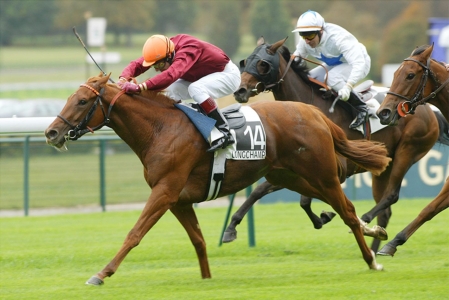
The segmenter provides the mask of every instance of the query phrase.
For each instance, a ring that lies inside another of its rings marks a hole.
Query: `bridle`
[[[387,93],[406,100],[398,103],[397,110],[398,114],[403,117],[409,114],[414,114],[417,107],[426,103],[428,100],[436,97],[437,93],[441,91],[449,82],[449,78],[435,90],[430,93],[426,98],[423,94],[429,75],[436,83],[440,83],[439,82],[434,73],[430,70],[430,66],[431,58],[429,57],[426,65],[419,61],[412,58],[407,58],[403,61],[411,61],[416,63],[424,69],[424,73],[422,77],[419,85],[415,93],[411,99],[410,99],[403,95],[389,91]]]
[[[97,95],[96,99],[95,101],[82,121],[78,125],[74,125],[70,122],[64,117],[58,114],[57,116],[61,119],[68,125],[71,127],[66,136],[66,140],[76,140],[85,134],[89,132],[93,132],[100,129],[104,126],[110,124],[110,116],[113,106],[118,98],[126,92],[122,90],[112,99],[109,108],[106,114],[102,101],[102,97],[104,92],[104,87],[101,88],[99,92],[92,87],[86,84],[81,84],[80,87],[84,87],[90,90]],[[104,118],[103,122],[96,126],[91,128],[87,125],[92,118],[98,106],[99,104]]]

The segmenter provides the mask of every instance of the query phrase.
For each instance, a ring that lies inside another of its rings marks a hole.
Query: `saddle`
[[[245,118],[242,112],[239,111],[241,107],[241,103],[236,103],[222,109],[221,111],[224,116],[228,122],[230,129],[238,129],[242,127],[245,123]]]
[[[228,106],[220,110],[223,115],[226,119],[228,123],[230,129],[238,129],[244,126],[245,122],[245,118],[242,112],[239,111],[241,107],[241,103],[236,103]],[[202,110],[200,106],[196,103],[190,103],[190,107],[206,116],[206,115]]]

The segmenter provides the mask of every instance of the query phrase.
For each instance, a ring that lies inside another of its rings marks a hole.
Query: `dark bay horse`
[[[323,99],[320,85],[309,80],[307,67],[301,67],[293,62],[289,68],[290,52],[283,44],[285,39],[270,45],[260,38],[253,53],[239,66],[244,69],[241,76],[241,85],[234,95],[238,102],[245,103],[253,96],[269,87],[276,100],[286,101],[296,101],[311,104],[317,107],[329,118],[343,129],[350,140],[364,139],[363,133],[348,128],[353,118],[350,112],[342,106],[337,105],[333,113],[328,112],[332,103],[331,99]],[[369,224],[377,215],[378,226],[386,228],[391,215],[391,206],[398,201],[402,181],[407,171],[430,150],[437,141],[445,142],[444,127],[448,125],[443,116],[437,115],[428,107],[423,106],[418,108],[415,115],[403,120],[395,127],[387,127],[372,134],[371,139],[385,144],[388,150],[388,154],[393,160],[385,172],[378,176],[373,176],[372,183],[373,197],[377,204],[360,218]],[[232,217],[231,221],[224,234],[223,241],[228,243],[236,238],[236,227],[254,203],[263,196],[280,189],[267,181],[258,186],[245,202]],[[300,203],[317,229],[333,217],[327,213],[323,213],[321,218],[315,215],[311,209],[311,198],[302,196]],[[345,171],[345,178],[364,171],[348,161]],[[378,250],[381,241],[375,238],[371,247],[374,251]]]
[[[413,51],[410,57],[406,58],[394,74],[393,81],[389,92],[377,112],[382,123],[386,125],[397,125],[403,118],[408,119],[418,106],[427,102],[432,104],[440,110],[447,120],[449,120],[449,73],[442,64],[431,58],[431,54],[433,50],[433,46],[426,45],[417,48]],[[418,216],[378,252],[378,254],[393,256],[399,246],[404,244],[417,229],[442,211],[449,207],[449,182],[448,178],[439,194],[420,212]]]
[[[117,254],[102,270],[88,280],[87,284],[98,285],[103,284],[105,277],[112,276],[130,251],[137,246],[145,235],[169,209],[185,229],[196,251],[198,257],[202,278],[211,278],[205,242],[192,204],[204,201],[207,197],[208,179],[214,154],[206,152],[208,144],[200,133],[183,112],[175,107],[176,102],[159,93],[147,92],[132,96],[123,93],[117,85],[107,83],[110,75],[101,75],[90,78],[71,95],[60,114],[45,131],[47,143],[59,149],[65,147],[67,140],[75,140],[88,132],[92,132],[106,125],[110,127],[126,142],[139,158],[143,166],[145,179],[152,190],[148,200],[134,227],[130,230]],[[311,197],[319,198],[331,205],[353,232],[363,257],[370,269],[379,270],[383,268],[375,260],[375,254],[366,244],[363,234],[370,230],[358,220],[354,207],[344,194],[340,186],[339,174],[342,167],[337,156],[342,156],[377,175],[384,171],[391,159],[387,157],[385,147],[379,143],[368,141],[349,141],[339,127],[334,124],[315,107],[301,103],[266,101],[249,106],[259,115],[266,133],[266,158],[259,160],[227,160],[225,177],[217,197],[221,197],[240,191],[264,176],[271,183]]]

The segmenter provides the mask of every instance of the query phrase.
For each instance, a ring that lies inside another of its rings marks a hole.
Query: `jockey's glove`
[[[121,88],[123,90],[128,94],[138,94],[140,93],[142,89],[141,85],[136,84],[131,82],[121,82],[121,81],[117,83]]]
[[[346,84],[343,88],[338,91],[338,95],[339,95],[341,100],[346,101],[349,99],[351,90],[352,90],[352,85],[348,83],[346,83]]]

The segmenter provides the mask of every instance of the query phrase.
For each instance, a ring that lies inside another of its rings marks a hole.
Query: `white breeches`
[[[335,91],[337,91],[344,87],[348,79],[352,69],[352,66],[347,63],[343,63],[339,65],[333,66],[329,66],[324,63],[322,64],[328,71],[327,82],[327,86],[331,87]],[[324,83],[326,76],[326,70],[322,66],[318,66],[309,71],[309,76],[314,78]]]
[[[206,99],[211,98],[215,100],[219,98],[233,94],[239,87],[241,80],[239,68],[230,60],[222,72],[216,72],[203,77],[195,82],[189,82],[183,79],[179,79],[170,85],[166,90],[166,95],[175,100],[183,100],[192,99],[199,104],[205,101]]]

